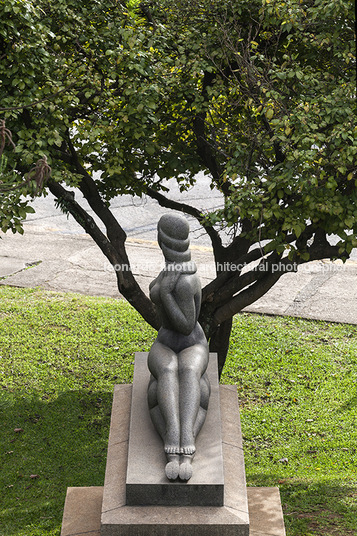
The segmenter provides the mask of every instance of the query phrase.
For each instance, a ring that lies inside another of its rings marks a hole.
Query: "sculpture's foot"
[[[189,455],[187,456],[194,455],[194,454],[196,450],[195,445],[195,438],[192,432],[192,430],[188,430],[184,428],[181,432],[180,449],[180,453],[183,455]]]
[[[176,455],[168,454],[167,452],[167,456],[168,462],[165,467],[165,473],[166,477],[170,480],[175,480],[178,478],[179,474],[180,467],[179,462],[179,456],[175,454]]]
[[[172,427],[166,432],[164,439],[164,450],[166,454],[180,454],[180,449],[179,432],[176,428]]]
[[[196,450],[195,445],[188,445],[180,448],[180,452],[182,455],[193,456]]]
[[[179,455],[180,453],[180,448],[176,446],[169,445],[165,445],[164,448],[164,450],[167,455],[170,454],[175,455]]]
[[[179,478],[184,481],[188,481],[192,476],[193,475],[193,471],[191,463],[192,463],[193,455],[183,455],[182,458],[181,463],[179,467]]]

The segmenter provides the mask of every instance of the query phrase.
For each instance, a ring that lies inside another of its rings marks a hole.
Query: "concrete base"
[[[65,505],[62,527],[61,536],[101,536],[101,511],[104,487],[91,487],[73,488],[68,488]],[[279,489],[275,487],[269,488],[247,488],[250,525],[249,536],[285,536],[283,517],[280,501]],[[157,534],[154,528],[148,530],[147,535]],[[191,532],[186,532],[186,536],[195,533]]]
[[[150,533],[156,536],[187,536],[187,530],[193,536],[249,536],[249,519],[242,444],[237,393],[235,386],[220,386],[220,404],[222,423],[222,442],[224,473],[224,506],[128,506],[126,500],[126,479],[129,432],[129,418],[132,386],[126,385],[115,386],[103,498],[102,509],[101,536],[146,536]],[[141,454],[145,458],[145,443]]]
[[[178,536],[182,535],[203,536],[285,536],[283,517],[278,488],[246,488],[244,470],[240,476],[236,478],[234,467],[243,463],[243,459],[238,404],[236,388],[232,386],[220,386],[225,487],[224,507],[185,506],[181,507],[155,506],[127,506],[125,485],[127,465],[129,423],[132,389],[131,385],[115,386],[105,482],[105,487],[68,488],[64,511],[61,536],[83,536],[87,534],[94,536],[115,536],[119,535],[138,536]]]
[[[126,504],[132,506],[148,506],[152,505],[169,506],[224,506],[224,484],[221,421],[219,395],[217,355],[211,353],[207,373],[211,386],[211,393],[207,415],[204,425],[198,436],[196,444],[197,451],[193,461],[193,477],[187,482],[178,481],[171,482],[165,477],[164,469],[167,462],[163,447],[163,442],[156,430],[150,418],[147,400],[147,391],[150,375],[147,365],[147,353],[136,353],[131,408],[128,460],[126,486]],[[241,459],[241,466],[236,465],[235,470],[238,478],[239,473],[244,471],[244,463]]]

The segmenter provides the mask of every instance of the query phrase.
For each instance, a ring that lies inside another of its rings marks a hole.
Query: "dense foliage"
[[[71,213],[97,243],[112,264],[127,263],[124,231],[108,209],[110,199],[121,193],[147,194],[163,205],[196,216],[211,238],[216,260],[222,266],[242,266],[258,260],[260,267],[241,274],[241,269],[218,268],[217,279],[204,289],[201,321],[213,349],[221,348],[223,362],[233,315],[265,293],[290,266],[320,258],[346,258],[357,243],[356,171],[357,141],[354,29],[353,5],[349,0],[226,0],[187,0],[146,2],[107,0],[37,0],[0,0],[0,112],[6,169],[1,173],[3,198],[0,214],[2,229],[20,230],[19,216],[24,217],[24,206],[16,213],[18,198],[11,200],[5,189],[21,183],[21,189],[10,191],[33,195],[39,188],[38,175],[26,175],[38,160],[51,166],[52,174],[48,184],[62,209]],[[175,176],[183,190],[192,184],[198,171],[209,173],[213,186],[224,193],[225,208],[207,215],[190,206],[171,201],[160,181]],[[155,328],[159,324],[152,306],[130,273],[117,272],[119,290]],[[94,211],[106,226],[106,237],[66,189],[66,185],[79,187]],[[223,227],[230,229],[231,243],[223,244],[219,231]],[[330,245],[327,237],[333,233],[341,239],[337,246]],[[12,135],[14,148],[4,133],[5,126]]]

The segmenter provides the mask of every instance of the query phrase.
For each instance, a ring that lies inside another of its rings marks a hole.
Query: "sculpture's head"
[[[162,250],[166,260],[170,262],[181,263],[186,262],[191,260],[191,254],[189,248],[189,226],[187,220],[182,216],[174,214],[166,214],[159,219],[158,226],[158,241],[159,245]]]

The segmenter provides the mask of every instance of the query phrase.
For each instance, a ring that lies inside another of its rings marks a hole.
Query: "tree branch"
[[[108,238],[114,246],[119,251],[123,248],[126,238],[126,234],[102,199],[99,193],[95,182],[87,171],[80,162],[76,151],[68,135],[68,144],[76,171],[83,177],[79,186],[79,187],[84,196],[92,209],[105,225]]]
[[[283,268],[284,265],[293,263],[287,258],[280,260],[279,267],[281,269],[273,271],[271,265],[268,267],[268,271],[259,273],[256,282],[235,296],[227,303],[217,309],[213,316],[213,323],[211,328],[214,328],[249,305],[257,300],[267,292],[278,280],[286,272]]]
[[[265,252],[265,248],[261,249],[258,247],[245,254],[231,261],[232,255],[229,255],[225,261],[228,265],[227,268],[231,268],[233,264],[235,267],[241,266],[242,268],[233,270],[231,269],[224,270],[212,281],[203,288],[202,297],[202,302],[209,301],[215,292],[224,286],[229,279],[233,278],[237,280],[243,267],[262,258],[262,250],[264,255],[268,253]],[[290,243],[296,240],[295,234],[288,237],[286,237],[286,244]],[[227,251],[230,248],[226,248]]]
[[[101,231],[93,219],[74,199],[74,194],[64,188],[58,183],[51,181],[48,184],[50,190],[57,199],[60,205],[64,210],[69,212],[81,226],[92,238],[96,243],[112,265],[118,269],[115,270],[119,292],[124,296],[152,327],[159,329],[160,323],[154,306],[150,299],[146,296],[136,281],[130,269],[130,264],[125,250],[124,241],[121,244],[121,248],[116,248],[106,236]],[[125,266],[124,270],[119,268]]]
[[[260,263],[255,267],[241,275],[241,269],[237,272],[231,272],[236,275],[233,275],[215,292],[205,298],[209,308],[214,308],[225,303],[244,288],[250,285],[261,277],[260,267],[269,263],[269,258],[267,259],[262,259]]]
[[[256,282],[235,296],[229,301],[216,309],[212,316],[212,320],[210,328],[211,330],[257,300],[267,292],[278,280],[283,275],[288,272],[297,271],[298,265],[315,260],[320,260],[324,258],[348,258],[349,254],[345,251],[339,252],[339,246],[333,246],[322,239],[314,243],[307,250],[310,255],[309,261],[301,261],[296,254],[292,260],[287,257],[278,259],[280,262],[275,264],[274,271],[272,268],[273,261],[269,263],[267,272],[258,272],[258,276]],[[252,277],[247,273],[242,276],[242,284],[244,276],[248,285]],[[291,265],[292,269],[286,270],[286,265]],[[219,300],[222,304],[223,299]],[[273,252],[272,256],[277,254]],[[263,263],[268,261],[261,261]]]
[[[327,242],[326,244],[317,243],[317,244],[313,243],[307,250],[310,256],[309,261],[325,259],[328,258],[328,259],[339,258],[337,259],[349,258],[350,254],[345,250],[341,253],[339,253],[340,247],[331,245]]]
[[[219,163],[214,155],[211,144],[207,139],[205,133],[205,121],[207,113],[204,112],[197,114],[193,122],[193,130],[197,139],[197,152],[203,163],[210,172],[217,185],[227,198],[230,194],[230,185],[229,181],[223,182],[222,178],[223,172]],[[207,91],[207,87],[211,86],[217,75],[213,72],[209,72],[205,71],[202,83],[202,96],[206,99],[208,98]]]
[[[58,204],[64,212],[69,212],[79,224],[93,239],[100,248],[104,254],[113,265],[121,263],[122,260],[118,253],[108,239],[99,228],[92,217],[75,201],[74,193],[65,189],[62,185],[52,180],[48,182],[48,186],[51,192],[57,199]]]
[[[51,95],[39,100],[35,101],[30,104],[21,106],[5,108],[0,108],[0,112],[18,110],[30,108],[40,103],[44,102],[53,98],[60,94],[61,94],[67,91],[77,83],[78,83],[78,79],[63,89]]]

